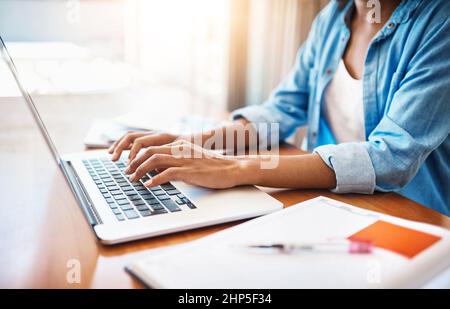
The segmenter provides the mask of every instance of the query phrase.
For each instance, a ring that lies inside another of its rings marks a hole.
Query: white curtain
[[[271,91],[286,75],[292,67],[297,51],[307,36],[314,18],[320,10],[328,1],[320,0],[251,0],[250,35],[250,39],[248,49],[248,58],[247,91],[246,98],[247,104],[261,104],[269,95]]]

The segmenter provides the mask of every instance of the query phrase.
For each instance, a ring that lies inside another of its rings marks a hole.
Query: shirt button
[[[395,27],[395,23],[392,22],[388,24],[388,29],[391,29]]]
[[[327,75],[331,75],[332,71],[331,69],[327,69],[326,72]]]

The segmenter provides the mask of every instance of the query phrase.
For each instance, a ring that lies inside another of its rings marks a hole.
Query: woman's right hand
[[[112,156],[112,161],[116,161],[120,158],[123,151],[126,150],[130,150],[128,161],[129,162],[134,159],[142,148],[153,146],[159,146],[171,143],[175,141],[179,136],[172,134],[155,131],[145,132],[140,132],[130,131],[112,144],[108,151]]]

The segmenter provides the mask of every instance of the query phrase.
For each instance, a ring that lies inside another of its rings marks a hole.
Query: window
[[[154,92],[159,105],[166,100],[188,106],[191,112],[209,116],[223,113],[226,107],[229,6],[229,0],[114,0],[18,1],[6,0],[0,2],[0,27],[23,78],[34,93],[44,95],[77,95],[108,92],[139,87]],[[25,19],[17,17],[28,14],[34,18]]]

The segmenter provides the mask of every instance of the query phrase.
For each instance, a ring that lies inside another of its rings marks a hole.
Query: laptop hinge
[[[74,194],[90,225],[93,226],[101,224],[101,220],[99,220],[99,217],[92,205],[92,203],[85,191],[79,179],[77,174],[72,165],[69,161],[60,160],[60,165],[66,177],[67,182],[68,182]]]

